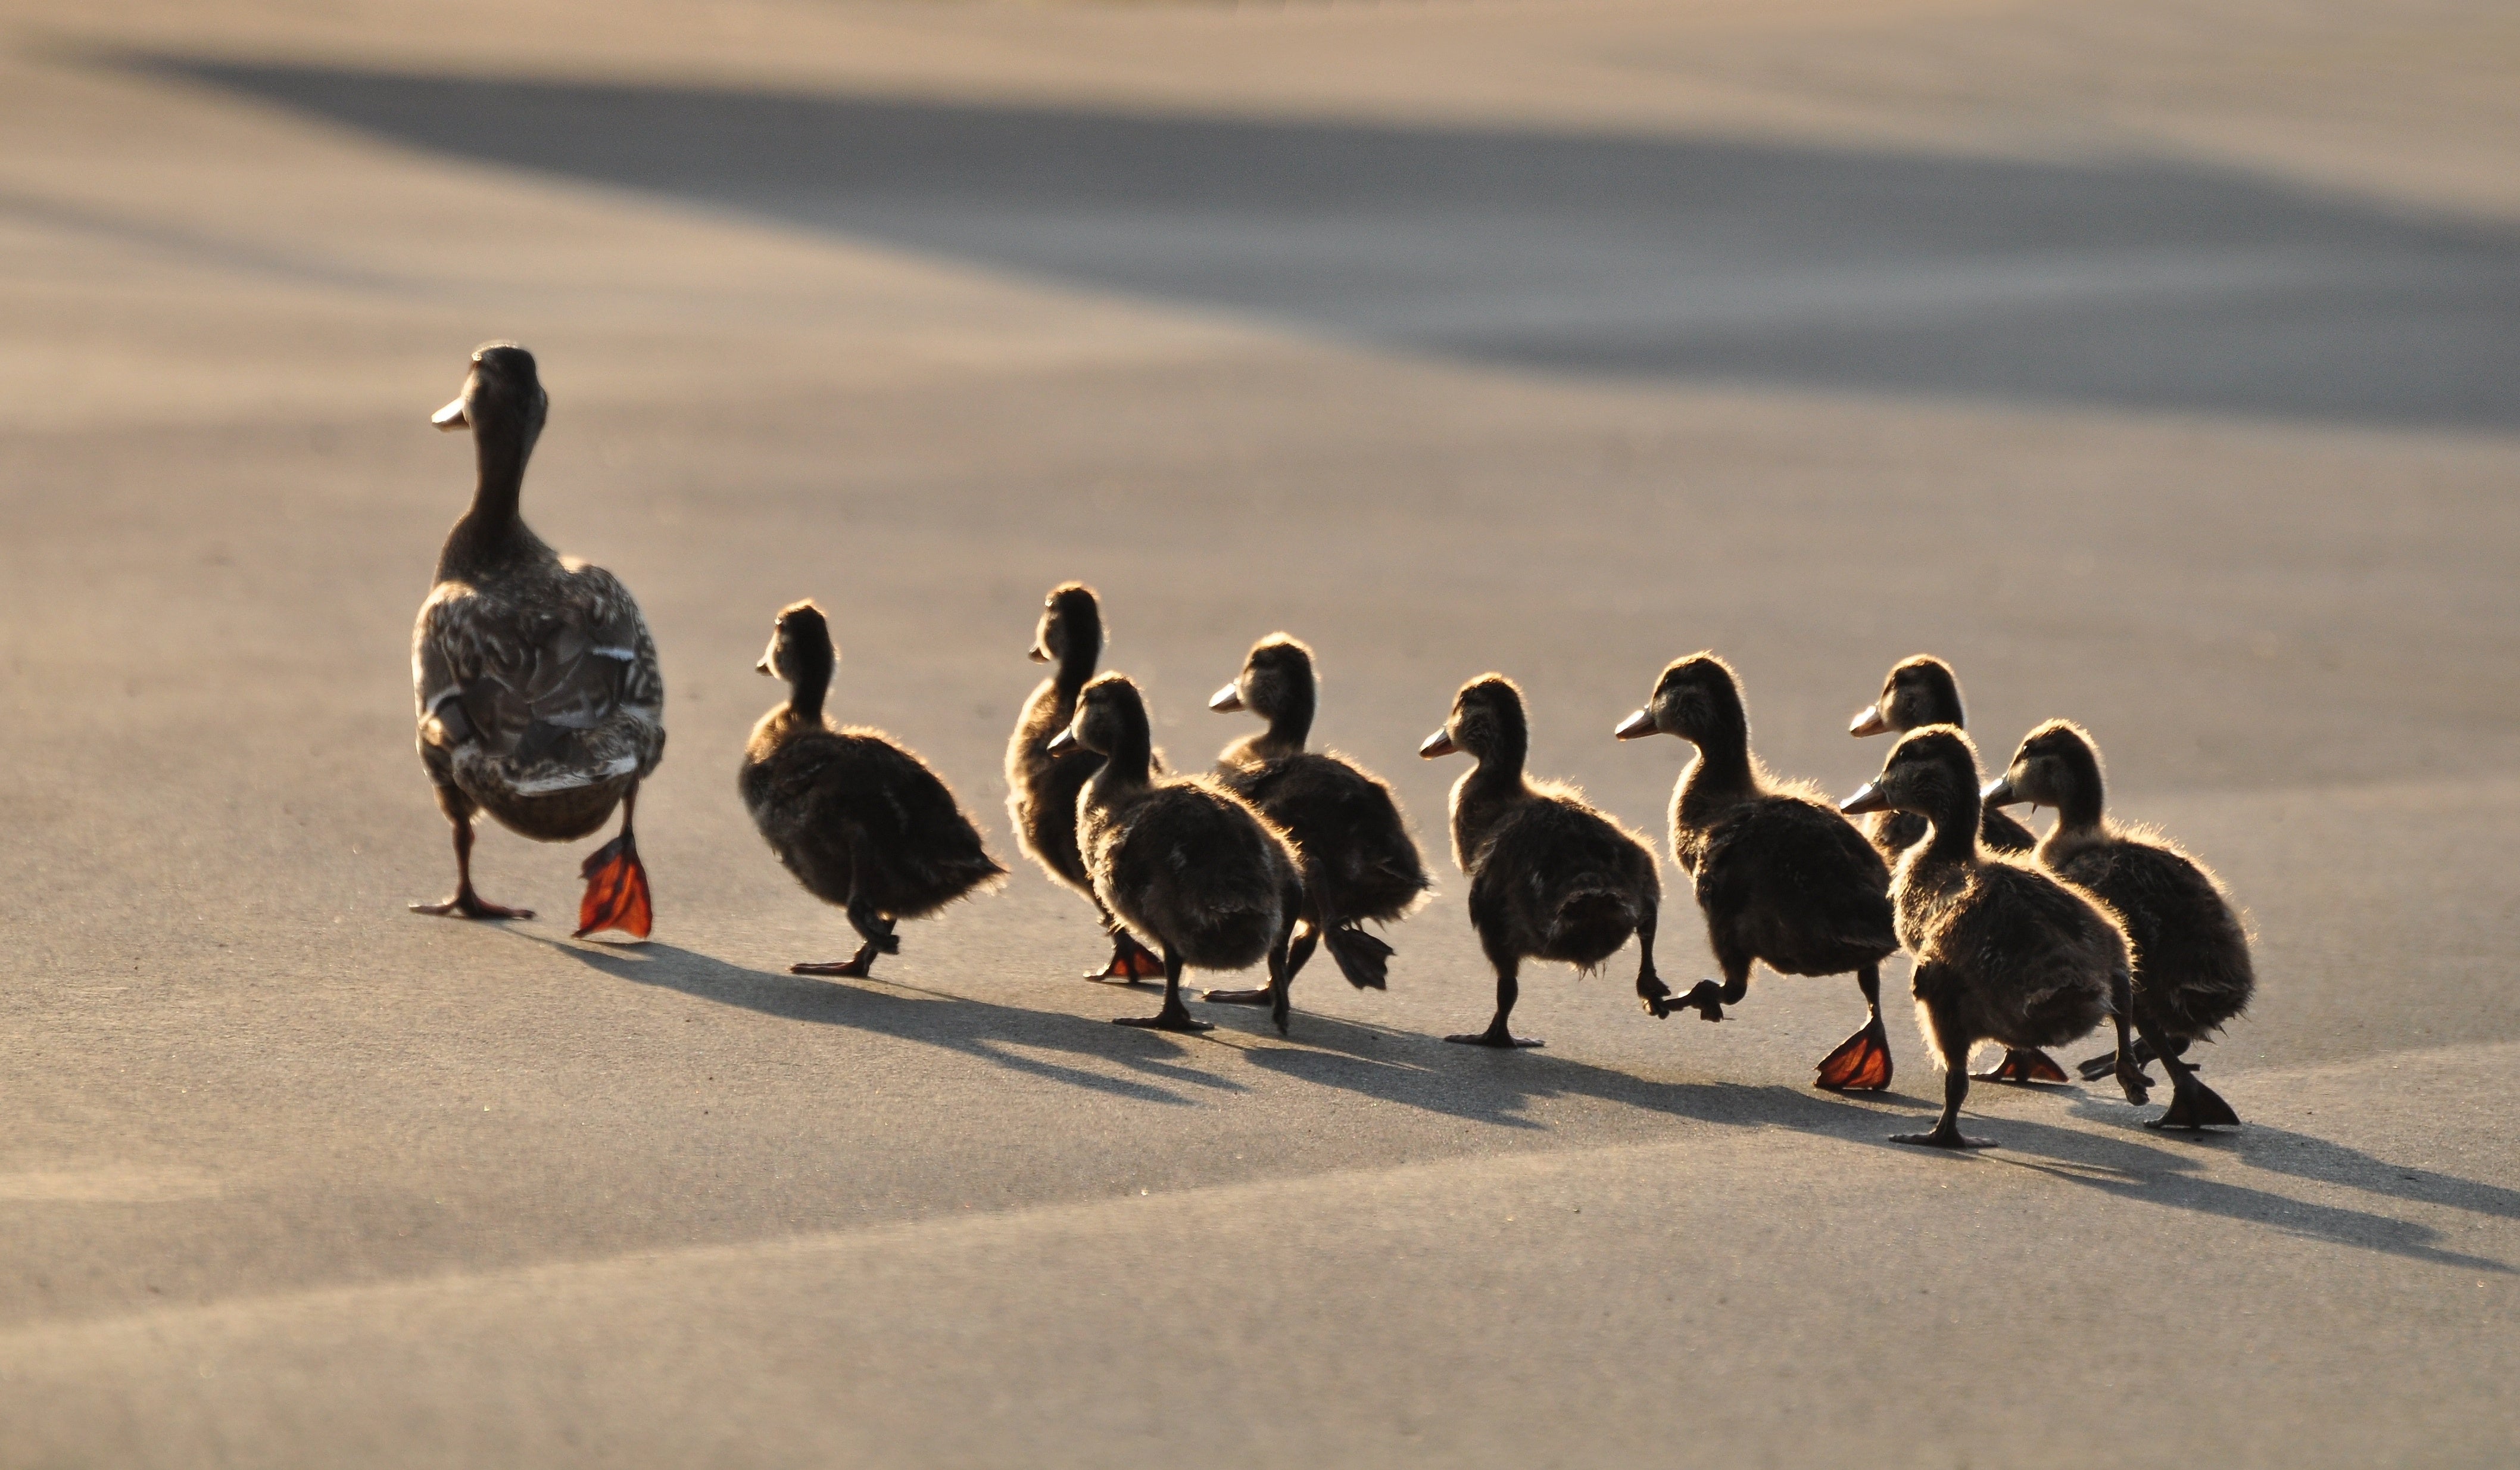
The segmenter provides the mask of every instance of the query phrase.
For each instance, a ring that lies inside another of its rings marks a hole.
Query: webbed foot
[[[1540,1039],[1515,1037],[1500,1021],[1483,1033],[1452,1034],[1444,1038],[1451,1043],[1505,1049],[1537,1048],[1546,1044]]]
[[[2239,1126],[2241,1122],[2229,1105],[2208,1086],[2189,1078],[2187,1085],[2177,1088],[2169,1108],[2162,1117],[2148,1122],[2145,1126],[2156,1129],[2178,1127],[2194,1131],[2209,1126]]]
[[[1906,1144],[1956,1150],[1979,1148],[1991,1148],[1999,1146],[1995,1141],[1964,1135],[1955,1126],[1939,1125],[1935,1129],[1924,1133],[1889,1135],[1889,1141]]]
[[[1819,1064],[1815,1086],[1827,1090],[1882,1090],[1891,1084],[1893,1064],[1883,1022],[1876,1015]]]
[[[1112,958],[1101,972],[1087,972],[1084,978],[1102,983],[1132,985],[1163,979],[1162,961],[1125,933],[1116,933]]]
[[[1113,1024],[1125,1027],[1188,1034],[1205,1033],[1214,1029],[1213,1024],[1195,1020],[1179,1003],[1169,1003],[1156,1016],[1145,1018],[1114,1018]]]
[[[588,885],[581,901],[579,924],[572,937],[581,939],[599,931],[619,930],[643,941],[650,936],[652,918],[649,881],[632,838],[626,833],[598,850],[583,863],[581,873]]]
[[[1695,1009],[1703,1021],[1720,1022],[1725,1019],[1723,1011],[1723,986],[1711,979],[1703,979],[1686,993],[1666,1002],[1666,1010]]]
[[[536,916],[533,909],[493,904],[481,899],[467,887],[448,899],[433,903],[415,902],[408,905],[409,911],[425,914],[485,920],[530,920]]]
[[[871,976],[874,948],[870,945],[862,949],[848,961],[821,962],[799,962],[788,967],[788,973],[801,976],[867,978]]]
[[[2042,1049],[2007,1049],[2002,1061],[1987,1072],[1970,1074],[1975,1080],[2016,1084],[2062,1083],[2069,1080],[2062,1068]]]
[[[1670,988],[1656,977],[1644,977],[1638,982],[1638,993],[1645,1011],[1656,1019],[1666,1019],[1674,1008],[1670,998]]]
[[[1264,987],[1255,988],[1212,989],[1205,990],[1199,997],[1204,1002],[1221,1004],[1259,1005],[1271,1003],[1273,996],[1273,989]]]

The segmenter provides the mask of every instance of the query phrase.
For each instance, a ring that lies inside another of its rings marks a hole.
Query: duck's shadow
[[[521,935],[607,975],[785,1019],[867,1031],[974,1056],[1011,1071],[1130,1100],[1179,1107],[1251,1090],[1201,1063],[1207,1044],[1231,1044],[1241,1062],[1292,1080],[1509,1130],[1545,1130],[1532,1106],[1541,1100],[1585,1099],[1715,1125],[1781,1128],[1902,1153],[1926,1166],[1945,1164],[2026,1169],[2114,1197],[2270,1227],[2288,1234],[2460,1268],[2508,1273],[2505,1263],[2445,1249],[2434,1227],[2370,1212],[2311,1203],[2203,1174],[2207,1159],[2227,1151],[2250,1166],[2310,1180],[2520,1219],[2520,1192],[2432,1171],[2402,1168],[2341,1145],[2256,1124],[2233,1135],[2154,1135],[2139,1125],[2144,1113],[2079,1087],[2042,1089],[2094,1128],[2049,1125],[2006,1111],[1992,1126],[2002,1148],[1949,1156],[1888,1142],[1889,1124],[1938,1104],[1897,1092],[1863,1094],[1860,1101],[1780,1085],[1662,1081],[1540,1051],[1497,1052],[1318,1014],[1298,1014],[1292,1044],[1281,1042],[1257,1008],[1203,1006],[1200,1014],[1220,1027],[1209,1043],[1116,1027],[1090,1017],[1009,1006],[886,980],[843,984],[747,968],[660,942],[616,949]],[[1066,1053],[1094,1066],[1044,1060],[1041,1053]]]

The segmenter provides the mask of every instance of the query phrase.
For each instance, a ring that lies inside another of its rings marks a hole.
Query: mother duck
[[[519,835],[545,842],[578,841],[604,827],[617,804],[623,812],[620,834],[586,860],[577,936],[613,928],[644,939],[652,925],[650,890],[631,828],[637,791],[663,754],[662,685],[653,639],[629,590],[608,571],[558,555],[525,525],[518,512],[524,467],[547,418],[548,401],[530,352],[510,343],[491,343],[477,348],[461,394],[432,417],[440,430],[472,432],[479,475],[471,507],[448,533],[415,628],[413,656],[420,754],[453,832],[459,884],[452,897],[410,905],[415,911],[471,918],[532,918],[532,910],[493,904],[477,896],[471,873],[474,816],[483,810]]]

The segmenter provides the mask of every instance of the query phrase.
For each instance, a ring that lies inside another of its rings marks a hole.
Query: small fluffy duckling
[[[1656,858],[1644,841],[1585,802],[1575,788],[1526,779],[1528,722],[1519,686],[1493,672],[1468,682],[1459,691],[1446,724],[1423,741],[1419,754],[1427,759],[1466,751],[1477,763],[1451,790],[1451,828],[1455,862],[1470,880],[1469,919],[1496,973],[1497,1008],[1487,1031],[1447,1036],[1450,1042],[1504,1048],[1540,1046],[1540,1039],[1514,1037],[1508,1023],[1518,996],[1518,966],[1525,957],[1565,962],[1587,971],[1599,967],[1634,935],[1641,945],[1636,990],[1657,1016],[1670,993],[1651,958],[1661,892]]]
[[[1022,709],[1008,747],[1006,762],[1010,813],[1018,845],[1053,878],[1075,889],[1093,901],[1113,948],[1106,968],[1086,974],[1089,979],[1133,985],[1161,975],[1161,962],[1120,925],[1097,898],[1076,844],[1077,796],[1102,762],[1100,755],[1075,744],[1051,753],[1049,744],[1071,724],[1079,695],[1096,670],[1103,645],[1103,626],[1097,594],[1092,587],[1071,580],[1055,587],[1048,594],[1028,657],[1035,663],[1055,665],[1054,672],[1037,687]]]
[[[758,671],[788,681],[790,697],[755,724],[739,774],[739,793],[770,848],[809,892],[842,908],[864,942],[849,961],[793,964],[790,974],[867,977],[877,953],[898,953],[897,920],[926,916],[1006,874],[986,851],[976,829],[942,780],[915,755],[875,729],[832,727],[822,710],[837,660],[824,614],[809,599],[782,609]]]
[[[1691,878],[1724,981],[1704,980],[1665,1009],[1696,1008],[1705,1021],[1723,1020],[1723,1006],[1745,998],[1752,962],[1763,960],[1781,975],[1816,976],[1854,972],[1868,1007],[1868,1021],[1819,1064],[1815,1085],[1831,1090],[1887,1088],[1894,1068],[1879,1005],[1878,967],[1898,947],[1883,857],[1818,791],[1778,782],[1751,754],[1749,720],[1736,676],[1726,661],[1707,651],[1675,661],[1660,673],[1646,706],[1628,716],[1613,732],[1622,741],[1668,733],[1689,741],[1698,753],[1676,784],[1669,810],[1673,857]]]
[[[1389,923],[1411,912],[1430,887],[1422,857],[1389,787],[1343,757],[1305,750],[1318,700],[1312,650],[1298,639],[1277,632],[1253,645],[1237,679],[1214,694],[1208,706],[1219,713],[1249,710],[1270,721],[1266,730],[1229,745],[1219,758],[1217,776],[1225,785],[1260,809],[1293,838],[1303,860],[1307,907],[1289,958],[1289,985],[1319,943],[1326,942],[1342,974],[1357,988],[1384,988],[1391,945],[1360,927],[1367,920]],[[1209,1001],[1255,1004],[1268,997],[1266,990],[1209,990]]]
[[[2022,857],[1984,852],[1979,838],[1982,810],[1976,751],[1955,726],[1928,726],[1901,737],[1877,779],[1846,800],[1841,809],[1858,815],[1891,808],[1928,817],[1932,834],[1903,855],[1891,892],[1901,939],[1916,960],[1912,982],[1921,1027],[1946,1074],[1944,1110],[1931,1132],[1895,1135],[1893,1141],[1948,1148],[1993,1146],[1959,1132],[1957,1120],[1968,1090],[1967,1054],[1981,1038],[2016,1048],[2060,1046],[2114,1017],[2124,1051],[2131,1006],[2127,943],[2116,919],[2099,901]],[[2115,1070],[2130,1102],[2142,1103],[2147,1083],[2130,1057]]]
[[[1154,769],[1148,720],[1141,692],[1127,677],[1112,672],[1084,686],[1071,726],[1050,743],[1054,752],[1074,743],[1100,755],[1104,762],[1086,784],[1077,808],[1077,843],[1099,901],[1124,924],[1155,941],[1164,964],[1165,999],[1157,1016],[1120,1019],[1117,1024],[1193,1034],[1213,1028],[1191,1017],[1180,996],[1180,975],[1186,966],[1238,971],[1265,958],[1269,966],[1272,1020],[1282,1035],[1288,1028],[1287,974],[1291,937],[1305,903],[1298,855],[1288,839],[1259,811],[1207,776],[1159,776]]]
[[[2253,996],[2255,979],[2246,927],[2212,871],[2153,830],[2122,827],[2106,818],[2100,753],[2087,731],[2061,718],[2044,723],[2023,739],[2006,773],[1986,788],[1983,799],[1991,805],[2025,802],[2056,808],[2060,820],[2037,850],[2043,865],[2096,895],[2119,914],[2132,944],[2135,1022],[2141,1035],[2133,1057],[2138,1066],[2157,1054],[2172,1077],[2174,1099],[2152,1127],[2237,1126],[2237,1115],[2182,1059],[2188,1043],[2207,1036],[2240,1014]],[[2119,1065],[2117,1056],[2100,1056],[2081,1064],[2086,1079],[2107,1075]]]
[[[409,905],[414,911],[477,919],[530,919],[533,911],[486,902],[475,893],[470,869],[475,814],[485,811],[518,834],[542,842],[571,842],[601,829],[617,804],[623,815],[619,836],[586,859],[577,937],[611,928],[645,939],[653,920],[649,882],[632,835],[636,796],[664,752],[663,691],[655,645],[634,598],[612,573],[558,554],[526,526],[518,512],[522,476],[549,410],[533,355],[514,344],[492,343],[477,348],[461,394],[431,418],[439,430],[472,432],[478,477],[472,503],[447,535],[413,636],[419,751],[453,833],[459,883],[451,898]]]
[[[1964,729],[1964,707],[1959,682],[1949,665],[1930,655],[1918,654],[1892,667],[1874,704],[1860,712],[1850,724],[1849,735],[1862,738],[1887,733],[1895,735],[1937,723]],[[1889,862],[1895,863],[1907,849],[1925,839],[1929,822],[1916,813],[1886,810],[1869,816],[1866,831]],[[1997,1066],[1975,1076],[1980,1080],[2025,1083],[2060,1083],[2068,1080],[2062,1068],[2044,1052],[2007,1052]],[[2036,835],[1994,804],[1987,804],[1982,817],[1981,840],[1986,848],[1997,852],[2028,852],[2038,845]]]

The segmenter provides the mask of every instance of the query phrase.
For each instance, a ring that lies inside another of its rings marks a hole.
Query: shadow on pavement
[[[2421,217],[2228,170],[2154,159],[2074,163],[1682,137],[1257,118],[667,84],[498,77],[142,55],[113,64],[242,94],[404,146],[968,261],[1051,282],[1225,311],[1368,345],[1547,370],[2333,420],[2507,428],[2520,423],[2520,238],[2507,229]]]

